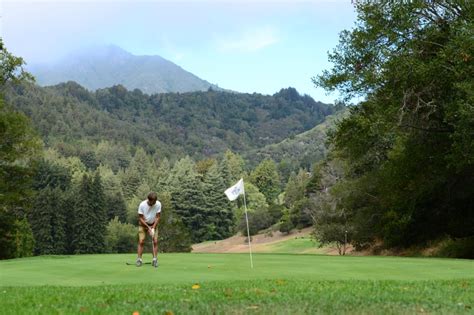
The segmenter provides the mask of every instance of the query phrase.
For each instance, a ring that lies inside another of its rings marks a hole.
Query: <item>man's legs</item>
[[[140,267],[142,264],[142,255],[144,246],[145,238],[146,237],[144,228],[141,226],[139,226],[139,230],[138,234],[139,238],[137,249],[137,259],[136,263],[137,267]]]
[[[159,266],[158,265],[157,257],[158,247],[158,232],[159,231],[155,230],[155,233],[152,239],[153,245],[153,256],[152,265],[155,267]]]
[[[144,240],[139,240],[138,245],[137,253],[137,257],[141,259],[142,257],[143,250],[144,246]]]

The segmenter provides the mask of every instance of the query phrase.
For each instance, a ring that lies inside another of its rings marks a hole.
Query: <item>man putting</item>
[[[145,240],[147,233],[152,237],[153,243],[153,256],[152,265],[157,268],[158,264],[157,258],[158,244],[158,232],[156,227],[159,222],[161,213],[161,203],[157,199],[157,194],[154,192],[150,192],[147,197],[147,199],[141,202],[138,208],[139,224],[139,228],[138,232],[139,238],[137,253],[138,256],[136,262],[136,266],[139,267],[143,265],[142,256]]]

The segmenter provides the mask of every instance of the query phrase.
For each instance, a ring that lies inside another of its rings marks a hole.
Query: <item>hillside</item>
[[[345,107],[335,113],[326,117],[324,121],[311,129],[296,135],[292,135],[278,143],[273,143],[251,151],[247,154],[247,159],[254,161],[260,161],[266,158],[270,158],[277,162],[283,162],[289,165],[297,165],[309,169],[314,161],[322,159],[326,156],[327,150],[326,142],[328,132],[335,128],[336,123],[348,115],[348,111]]]
[[[312,228],[310,227],[288,234],[277,231],[270,233],[262,233],[252,237],[252,253],[280,253],[303,254],[315,254],[338,255],[338,250],[334,247],[318,247],[318,245],[310,235]],[[195,253],[247,253],[249,249],[246,241],[246,237],[241,235],[236,235],[226,239],[217,241],[209,241],[193,245],[192,250]],[[352,251],[352,247],[346,252],[349,253]]]
[[[6,94],[7,100],[16,108],[29,116],[47,146],[58,148],[67,155],[80,155],[77,150],[87,150],[102,141],[118,144],[123,147],[138,146],[142,147],[150,154],[159,153],[163,157],[174,158],[186,155],[201,158],[212,156],[223,152],[228,149],[242,153],[270,144],[280,142],[292,134],[303,132],[322,122],[326,116],[334,112],[334,106],[316,102],[308,96],[300,96],[294,88],[283,89],[272,96],[257,94],[238,94],[214,91],[186,93],[145,94],[138,90],[129,91],[121,85],[92,92],[73,82],[69,82],[46,88],[35,85],[24,85],[11,88]]]
[[[52,64],[34,64],[27,68],[36,78],[38,83],[43,86],[55,85],[62,82],[73,81],[77,82],[88,89],[94,90],[120,84],[130,90],[139,89],[145,93],[187,92],[196,91],[205,91],[210,88],[219,89],[218,87],[198,77],[175,64],[157,55],[151,56],[136,56],[116,46],[97,47],[74,53]]]

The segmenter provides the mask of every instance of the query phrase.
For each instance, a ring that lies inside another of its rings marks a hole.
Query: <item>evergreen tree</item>
[[[183,223],[180,217],[176,212],[173,206],[170,193],[164,192],[166,193],[160,193],[158,197],[162,205],[162,209],[159,226],[158,225],[159,241],[159,252],[190,252],[191,250],[192,240],[190,232]]]
[[[34,245],[34,239],[31,227],[26,217],[23,218],[15,220],[14,227],[15,234],[14,235],[14,239],[16,246],[14,254],[13,252],[13,257],[25,257],[33,255]]]
[[[58,188],[64,191],[70,188],[71,182],[72,177],[70,171],[65,167],[57,163],[55,163],[45,159],[41,159],[38,163],[36,169],[35,175],[33,183],[33,188],[37,191],[41,190],[47,187],[52,188]]]
[[[209,227],[208,229],[209,233],[206,237],[206,239],[222,239],[232,235],[234,223],[234,215],[232,205],[223,193],[227,187],[224,183],[224,180],[216,164],[214,164],[208,170],[203,179],[204,194],[205,198],[206,217],[206,222]]]
[[[67,219],[69,216],[73,214],[73,210],[67,202],[65,194],[68,193],[58,188],[52,189],[52,195],[54,195],[54,201],[50,202],[50,206],[51,204],[56,203],[55,208],[52,208],[51,217],[51,237],[53,245],[53,254],[66,254],[68,251],[68,238],[67,234],[69,225]]]
[[[125,201],[122,193],[122,189],[119,177],[114,174],[113,170],[109,167],[101,164],[98,168],[99,173],[102,181],[104,193],[105,204],[107,216],[107,221],[113,220],[116,216],[121,223],[128,221],[127,220],[127,209]]]
[[[236,154],[229,150],[224,153],[224,156],[220,164],[220,171],[222,174],[226,185],[229,186],[234,185],[239,179],[244,177],[245,173],[244,169],[245,167],[245,163],[242,157],[238,154]]]
[[[36,255],[45,254],[52,254],[53,252],[52,230],[51,223],[51,207],[49,203],[55,200],[52,194],[51,189],[44,189],[37,193],[32,211],[29,219],[32,229],[35,241],[35,245],[34,252]]]
[[[72,243],[74,253],[78,254],[87,253],[99,253],[105,251],[106,212],[105,214],[104,199],[100,177],[97,172],[93,179],[90,175],[84,174],[78,190],[77,201],[74,213],[73,236]]]
[[[207,234],[207,229],[205,199],[204,197],[202,183],[195,170],[193,161],[188,157],[186,157],[177,162],[173,168],[170,175],[170,188],[172,191],[172,195],[171,200],[174,208],[191,234],[194,242],[204,241]]]
[[[39,191],[36,196],[33,208],[30,215],[29,219],[32,229],[35,241],[35,254],[39,255],[64,254],[66,251],[66,224],[64,215],[65,207],[63,200],[63,191],[56,187],[56,188],[47,187]]]
[[[105,244],[106,226],[108,221],[107,219],[106,206],[105,201],[106,201],[105,197],[101,178],[100,173],[96,171],[92,183],[92,189],[90,192],[90,201],[91,207],[93,211],[96,227],[96,239],[95,244],[97,251],[95,252],[101,252],[105,251]]]
[[[105,202],[106,214],[107,221],[114,220],[112,219],[116,218],[123,223],[127,222],[127,207],[123,197],[120,192],[119,194],[109,195],[105,195],[104,198]]]
[[[251,182],[257,187],[260,192],[264,194],[268,204],[276,203],[276,199],[280,191],[280,181],[279,176],[275,162],[269,159],[266,159],[259,164],[251,174],[250,177]]]
[[[135,196],[138,188],[142,182],[142,177],[137,167],[131,166],[124,171],[125,172],[120,173],[121,179],[121,184],[123,193],[126,200],[130,200],[131,198]]]

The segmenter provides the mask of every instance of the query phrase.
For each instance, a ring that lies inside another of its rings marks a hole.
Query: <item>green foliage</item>
[[[161,94],[149,95],[126,90],[118,86],[93,92],[89,92],[72,81],[52,87],[43,88],[29,84],[9,88],[6,92],[8,100],[19,110],[34,118],[33,124],[49,147],[53,147],[64,156],[78,156],[84,164],[92,170],[100,163],[109,165],[115,172],[130,164],[130,154],[141,148],[148,154],[154,154],[158,152],[160,156],[175,159],[188,154],[197,160],[220,154],[229,149],[240,153],[266,145],[281,141],[290,135],[305,131],[313,127],[334,111],[331,106],[316,102],[308,96],[284,97],[278,95],[268,96],[257,94],[239,94],[213,91],[178,94]]]
[[[25,62],[21,57],[17,57],[8,52],[8,51],[4,45],[2,37],[0,39],[0,89],[3,90],[4,85],[10,82],[12,82],[16,84],[27,81],[33,81],[34,79],[31,74],[25,71],[24,68]]]
[[[123,191],[125,199],[129,200],[133,197],[136,196],[137,191],[142,181],[142,176],[139,171],[136,167],[128,167],[124,172],[120,174],[121,180],[121,186],[122,184],[121,190]]]
[[[291,175],[285,188],[284,201],[285,206],[289,209],[289,215],[292,222],[292,225],[298,228],[303,228],[312,225],[312,220],[309,214],[308,205],[308,199],[306,196],[307,191],[307,187],[310,183],[310,179],[314,177],[314,172],[311,178],[309,173],[302,169],[300,169],[297,175],[293,174]]]
[[[232,205],[223,193],[227,187],[217,165],[212,165],[204,176],[203,181],[206,213],[208,228],[207,227],[208,233],[205,238],[206,240],[221,239],[229,237],[233,234],[234,220],[234,213]]]
[[[52,188],[50,189],[58,188],[64,191],[70,187],[72,177],[69,169],[57,163],[52,162],[45,159],[42,159],[38,161],[35,171],[35,174],[33,184],[33,188],[37,191],[47,188]]]
[[[335,127],[338,121],[347,116],[348,112],[347,108],[342,108],[333,114],[326,116],[323,122],[314,126],[313,128],[302,133],[297,134],[294,136],[290,136],[280,142],[270,144],[248,151],[244,155],[246,160],[250,161],[252,166],[256,165],[259,161],[270,158],[278,163],[278,170],[281,176],[281,186],[283,187],[292,172],[296,172],[301,168],[309,170],[313,164],[323,159],[326,155],[328,150],[327,145],[327,137]]]
[[[78,254],[87,253],[100,253],[105,251],[105,245],[106,217],[104,200],[103,189],[99,173],[96,172],[94,177],[84,174],[77,193],[73,211],[74,212],[72,229],[73,235],[73,239],[72,244],[74,253]],[[67,232],[70,233],[69,229]]]
[[[316,240],[319,241],[320,245],[335,244],[338,249],[340,255],[345,255],[347,245],[351,242],[354,235],[354,220],[351,220],[354,214],[347,210],[345,202],[348,198],[348,191],[341,180],[344,178],[344,164],[334,156],[330,156],[324,161],[314,166],[310,186],[317,189],[307,189],[307,202],[306,206],[310,211],[310,215],[314,228],[312,233]]]
[[[182,220],[187,229],[191,232],[193,242],[199,242],[205,240],[209,233],[208,229],[209,225],[206,208],[203,184],[194,168],[196,164],[188,157],[177,162],[173,168],[170,175],[170,181],[171,199],[173,207]]]
[[[380,238],[390,247],[422,244],[445,235],[464,238],[473,236],[474,216],[472,209],[474,193],[473,136],[474,123],[472,105],[474,101],[474,64],[471,59],[474,54],[474,5],[466,1],[443,2],[428,2],[416,1],[408,3],[388,2],[381,4],[370,1],[357,1],[358,21],[354,30],[341,33],[340,44],[329,57],[334,64],[333,69],[314,79],[315,83],[330,90],[339,89],[348,98],[363,94],[366,100],[351,109],[351,115],[340,123],[331,140],[337,155],[346,161],[349,167],[339,202],[345,208],[354,228],[354,243],[362,245]]]
[[[288,209],[285,210],[287,211],[284,211],[279,224],[279,231],[283,233],[289,234],[291,230],[295,227],[292,220],[291,219]]]
[[[14,238],[15,248],[15,252],[13,253],[13,257],[23,257],[32,256],[35,242],[33,235],[32,230],[27,218],[23,218],[15,220],[13,228],[15,232]]]
[[[0,220],[0,259],[11,258],[17,255],[26,256],[30,254],[32,248],[30,240],[31,230],[23,218],[29,206],[29,198],[32,192],[31,183],[34,171],[34,163],[38,156],[41,145],[40,140],[34,131],[28,118],[5,103],[4,96],[6,85],[17,84],[31,79],[30,75],[24,71],[22,58],[16,57],[9,53],[0,38]]]
[[[107,216],[107,222],[118,216],[119,222],[127,222],[127,206],[124,197],[123,198],[121,183],[119,177],[114,173],[112,169],[103,165],[99,165],[98,170],[103,184],[104,192],[104,197]]]
[[[474,237],[469,237],[465,238],[455,239],[450,239],[443,243],[442,247],[435,253],[436,256],[457,258],[474,259]]]
[[[38,138],[31,128],[29,120],[26,116],[13,110],[4,103],[0,95],[0,132],[1,136],[0,155],[1,162],[0,167],[0,204],[4,207],[8,208],[21,206],[25,204],[28,191],[31,191],[31,180],[33,172],[33,163],[39,154],[40,142]]]
[[[67,250],[67,233],[71,231],[71,226],[66,223],[66,218],[71,218],[72,214],[66,201],[63,190],[58,187],[47,186],[36,194],[35,201],[29,217],[29,221],[31,225],[35,241],[35,254],[38,255],[44,254],[48,255],[57,254],[64,254]]]
[[[245,162],[243,158],[238,154],[234,153],[228,149],[224,154],[224,155],[219,166],[220,167],[220,171],[223,177],[225,184],[229,187],[235,184],[239,179],[244,177],[245,173],[244,168],[245,170]]]
[[[138,223],[138,207],[139,205],[143,200],[135,196],[126,203],[126,207],[127,211],[126,216],[126,222],[135,225],[139,224]]]
[[[257,187],[248,181],[244,181],[245,188],[246,204],[249,212],[258,211],[266,211],[268,207],[265,197],[258,189]],[[244,204],[242,201],[238,210],[236,214],[237,218],[240,220],[244,213]]]
[[[191,234],[175,211],[171,199],[171,195],[168,193],[160,193],[158,197],[162,205],[162,209],[159,226],[158,225],[159,235],[159,251],[167,253],[172,252],[190,252],[192,243]]]
[[[248,221],[249,227],[248,226],[250,236],[256,235],[261,230],[268,228],[272,223],[272,218],[269,213],[267,208],[262,210],[258,211],[247,212]],[[247,236],[247,229],[245,213],[241,218],[239,223],[238,228],[240,232],[243,236]]]
[[[15,220],[15,216],[9,211],[4,207],[0,207],[0,258],[3,259],[14,257],[15,251],[16,250],[15,245],[14,236],[16,231],[13,228]]]
[[[280,191],[280,180],[276,165],[274,161],[269,159],[266,159],[260,163],[250,175],[250,180],[258,189],[265,197],[268,204],[275,203],[278,195]]]
[[[106,227],[106,234],[105,239],[106,249],[105,251],[109,253],[128,253],[136,251],[138,230],[137,227],[131,224],[125,223],[120,222],[119,218],[115,217],[114,219],[110,220]]]

